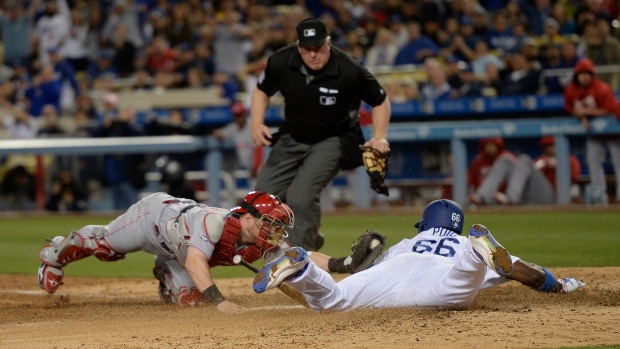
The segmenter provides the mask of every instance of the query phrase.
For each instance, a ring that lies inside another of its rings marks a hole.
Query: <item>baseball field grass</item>
[[[531,262],[550,267],[585,267],[620,266],[620,221],[618,211],[578,211],[502,212],[466,212],[465,232],[474,223],[484,224],[511,253]],[[4,216],[0,222],[0,274],[35,274],[39,263],[37,256],[39,248],[46,243],[43,239],[61,235],[89,224],[106,224],[115,217],[111,215],[58,215],[54,216],[26,216],[18,217]],[[367,229],[376,229],[386,235],[388,247],[405,238],[411,237],[417,232],[413,226],[420,218],[420,214],[385,214],[378,213],[361,215],[324,215],[321,230],[326,235],[326,244],[320,252],[335,256],[347,255],[354,240]],[[107,264],[91,258],[68,265],[65,269],[67,275],[101,277],[152,277],[153,256],[142,252],[129,254],[125,260]],[[253,275],[245,268],[231,268],[221,267],[213,269],[214,277],[246,277]]]

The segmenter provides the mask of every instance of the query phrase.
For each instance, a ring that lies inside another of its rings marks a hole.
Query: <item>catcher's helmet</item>
[[[415,226],[421,232],[436,227],[445,228],[461,234],[464,221],[464,213],[459,204],[450,200],[442,199],[440,200],[435,200],[428,204],[424,210],[422,218]]]
[[[294,215],[291,209],[276,196],[265,192],[253,191],[246,195],[244,199],[238,206],[231,209],[232,212],[239,213],[249,213],[256,218],[260,219],[259,223],[260,231],[255,243],[264,249],[268,249],[278,245],[281,239],[286,238],[288,234],[285,229],[294,227]]]

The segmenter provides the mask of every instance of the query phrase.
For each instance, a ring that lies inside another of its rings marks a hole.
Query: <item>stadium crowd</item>
[[[609,0],[395,0],[271,0],[3,0],[0,7],[0,36],[1,40],[0,97],[1,125],[7,137],[17,139],[65,136],[84,136],[99,137],[207,133],[213,131],[192,127],[180,112],[170,113],[168,119],[137,123],[135,110],[119,106],[117,93],[123,89],[153,91],[175,88],[216,88],[220,97],[235,103],[241,91],[249,95],[270,54],[296,41],[295,25],[307,16],[319,17],[327,24],[333,44],[357,57],[373,72],[389,70],[394,73],[378,75],[391,101],[395,103],[421,99],[434,100],[465,97],[561,93],[573,78],[549,77],[540,86],[540,74],[544,69],[573,68],[581,57],[589,57],[596,66],[620,64],[619,10],[617,1]],[[50,172],[56,176],[47,207],[51,209],[87,209],[87,179],[93,178],[126,195],[124,202],[114,202],[118,210],[137,200],[137,191],[145,185],[143,176],[150,162],[142,157],[109,155],[102,159],[87,156],[81,159],[79,184],[74,182],[62,161],[47,162]],[[35,161],[26,157],[3,158],[0,192],[4,198],[11,197],[9,207],[26,209],[34,204]],[[70,116],[72,127],[62,127],[58,115]],[[192,158],[188,156],[178,159],[180,166],[191,168]],[[602,76],[603,80],[618,88],[610,76]],[[94,91],[103,97],[100,102],[93,97]]]

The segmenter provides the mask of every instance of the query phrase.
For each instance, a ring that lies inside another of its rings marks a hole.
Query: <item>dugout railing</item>
[[[466,142],[486,137],[499,136],[505,138],[538,138],[545,135],[554,135],[556,139],[557,167],[557,204],[570,204],[569,146],[568,137],[575,136],[582,136],[586,134],[580,123],[572,117],[561,118],[508,120],[408,123],[399,123],[391,125],[388,134],[388,140],[392,143],[435,142],[449,142],[453,159],[452,178],[454,200],[462,204],[467,204],[467,168],[469,160],[467,154]],[[159,136],[153,137],[100,138],[5,140],[0,141],[0,155],[20,154],[85,155],[119,153],[163,153],[204,151],[204,167],[209,174],[205,179],[205,186],[209,194],[207,205],[220,206],[220,193],[223,189],[219,174],[222,169],[223,157],[223,150],[232,148],[232,144],[224,143],[213,137],[177,136]],[[592,121],[590,134],[599,135],[620,134],[620,123],[614,117],[602,117]],[[355,188],[357,200],[370,205],[371,196],[369,186],[359,183],[368,183],[368,179],[362,182],[363,171],[357,171],[360,180]],[[371,130],[365,129],[366,137],[370,136]]]

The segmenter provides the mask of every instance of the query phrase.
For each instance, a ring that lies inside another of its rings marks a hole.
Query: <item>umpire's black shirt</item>
[[[285,99],[285,122],[280,128],[281,133],[289,133],[296,141],[312,144],[333,136],[339,136],[349,131],[359,121],[359,110],[362,100],[373,107],[380,105],[386,98],[385,92],[374,77],[360,62],[340,49],[332,46],[329,61],[320,72],[312,72],[304,65],[296,44],[292,44],[278,51],[269,57],[267,67],[258,80],[257,88],[272,97],[279,90]]]

